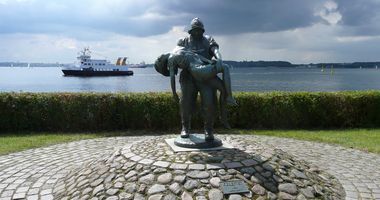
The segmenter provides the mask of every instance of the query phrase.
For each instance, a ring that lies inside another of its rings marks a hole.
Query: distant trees
[[[307,66],[320,68],[325,67],[329,67],[333,66],[335,68],[375,68],[376,66],[380,67],[380,62],[364,62],[344,63],[322,63],[312,64],[314,63],[306,64],[293,64],[289,62],[285,61],[223,61],[226,63],[233,66],[234,67],[294,67]]]
[[[225,63],[233,66],[234,67],[293,67],[296,66],[290,63],[291,62],[284,61],[224,61]]]

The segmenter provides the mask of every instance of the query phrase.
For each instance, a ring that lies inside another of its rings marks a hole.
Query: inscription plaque
[[[223,193],[226,194],[246,193],[250,192],[249,191],[247,185],[244,181],[240,180],[235,180],[231,181],[221,182],[220,185]]]

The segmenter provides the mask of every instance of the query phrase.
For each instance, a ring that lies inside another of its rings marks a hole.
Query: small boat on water
[[[124,58],[122,62],[120,57],[115,65],[109,62],[111,61],[105,60],[91,59],[91,53],[88,47],[83,49],[85,50],[80,51],[77,58],[79,62],[76,65],[67,67],[62,70],[65,76],[124,76],[133,75],[133,71],[129,70],[129,68],[126,64],[126,58]]]
[[[128,67],[133,68],[146,68],[147,66],[148,65],[144,62],[142,62],[138,64],[132,64]]]

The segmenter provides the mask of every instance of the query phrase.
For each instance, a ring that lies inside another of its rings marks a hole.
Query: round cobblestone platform
[[[264,146],[252,141],[248,142],[244,136],[222,136],[223,141],[227,142],[236,148],[222,150],[194,152],[173,152],[165,142],[164,137],[160,137],[136,143],[130,147],[126,147],[117,151],[109,157],[92,162],[86,165],[79,170],[75,170],[58,183],[54,190],[55,198],[64,200],[75,199],[185,199],[211,199],[216,200],[236,198],[241,199],[313,199],[317,198],[328,199],[343,199],[345,194],[340,184],[334,177],[303,161],[298,161],[288,154],[270,146]],[[242,194],[224,195],[220,186],[221,182],[232,181],[241,180],[248,186],[249,192]]]
[[[144,141],[155,137],[149,136],[142,136],[138,137],[115,137],[89,140],[85,140],[41,148],[0,156],[0,200],[23,199],[33,200],[40,199],[53,199],[52,193],[56,183],[60,183],[60,179],[67,176],[69,172],[86,163],[96,160],[121,148],[130,146],[132,142],[139,141]],[[336,177],[343,186],[348,200],[361,199],[380,199],[380,172],[380,155],[361,151],[353,149],[349,149],[334,145],[289,139],[264,136],[256,136],[249,135],[245,136],[247,142],[255,142],[262,145],[272,145],[292,155],[299,160],[306,160]],[[239,199],[239,197],[231,195],[231,199]],[[212,182],[216,182],[214,178]]]

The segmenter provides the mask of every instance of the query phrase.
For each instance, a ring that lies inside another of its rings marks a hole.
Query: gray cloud
[[[196,0],[164,0],[160,1],[152,0],[67,0],[63,1],[55,0],[46,1],[42,0],[0,0],[0,51],[4,58],[33,57],[36,53],[25,50],[24,54],[19,53],[24,46],[29,44],[33,47],[46,49],[41,54],[41,58],[51,51],[62,56],[62,47],[53,41],[62,40],[59,44],[66,44],[72,42],[75,47],[88,44],[92,46],[99,45],[99,49],[107,49],[110,55],[123,51],[130,45],[132,50],[127,53],[142,60],[152,61],[160,52],[171,49],[175,44],[176,39],[188,34],[173,28],[173,26],[187,26],[193,17],[200,17],[205,25],[206,33],[214,36],[220,45],[225,58],[239,60],[245,59],[272,60],[282,59],[294,62],[361,61],[378,61],[378,55],[380,36],[380,0],[374,0],[254,0],[210,0],[206,1]],[[150,55],[139,57],[145,49],[149,49]],[[67,53],[66,58],[72,58],[71,54]],[[74,51],[69,48],[67,52]],[[54,44],[56,49],[51,49]],[[140,45],[139,51],[135,50]]]
[[[205,30],[216,34],[230,34],[250,32],[269,32],[286,30],[309,26],[321,20],[320,17],[314,15],[315,8],[323,2],[319,0],[315,1],[285,0],[281,1],[268,0],[264,1],[258,0],[254,1],[250,0],[226,1],[211,0],[206,2],[202,1],[188,1],[188,0],[181,4],[175,4],[167,5],[168,9],[176,10],[180,13],[188,13],[193,16],[199,16],[205,23],[207,30]]]
[[[272,0],[263,1],[259,0],[218,1],[218,0],[203,1],[199,0],[193,1],[188,0],[182,1],[143,1],[140,3],[133,2],[124,4],[119,1],[110,7],[101,7],[107,3],[99,3],[99,7],[92,7],[93,1],[81,1],[81,3],[71,0],[63,2],[65,3],[50,1],[37,1],[26,2],[10,1],[4,5],[0,5],[0,32],[4,33],[23,32],[40,33],[51,32],[55,33],[73,31],[83,29],[95,29],[129,35],[145,36],[158,34],[167,32],[172,26],[179,25],[187,25],[193,16],[197,16],[202,18],[207,26],[207,30],[215,34],[230,34],[246,32],[264,32],[279,31],[308,26],[320,20],[314,13],[314,10],[323,0],[311,1],[289,0],[276,1]],[[149,14],[153,14],[153,17],[144,17]],[[154,15],[160,16],[155,18]]]
[[[342,17],[340,24],[346,27],[342,33],[344,35],[356,35],[363,36],[380,35],[380,0],[368,0],[364,1],[350,0],[337,0],[338,7],[338,11],[341,13]]]
[[[103,1],[94,1],[86,0],[78,2],[74,0],[60,1],[49,1],[36,0],[32,1],[9,1],[5,4],[0,4],[0,33],[62,33],[70,35],[79,32],[93,31],[98,32],[109,32],[143,37],[165,33],[175,26],[187,26],[191,19],[196,16],[201,18],[205,23],[206,31],[216,35],[224,35],[253,32],[272,32],[288,30],[312,26],[314,24],[324,22],[321,16],[315,14],[324,7],[325,0],[315,0],[311,1],[297,0],[246,0],[226,1],[214,0],[204,1],[200,0],[130,1],[126,2],[117,0]],[[376,0],[359,1],[355,0],[336,0],[338,6],[336,10],[342,15],[341,25],[346,26],[348,31],[341,34],[364,35],[380,35],[380,15],[378,11],[380,7],[380,2]]]
[[[141,3],[131,1],[128,5],[124,5],[122,1],[117,1],[112,5],[107,6],[107,1],[95,1],[86,0],[79,3],[74,0],[70,0],[62,2],[58,1],[47,1],[35,0],[37,1],[26,2],[10,1],[3,5],[0,3],[0,33],[60,33],[67,34],[78,32],[90,31],[119,33],[127,35],[133,35],[142,36],[153,35],[166,32],[171,29],[172,23],[159,23],[160,19],[153,18],[149,20],[137,18],[152,8],[149,2]]]

